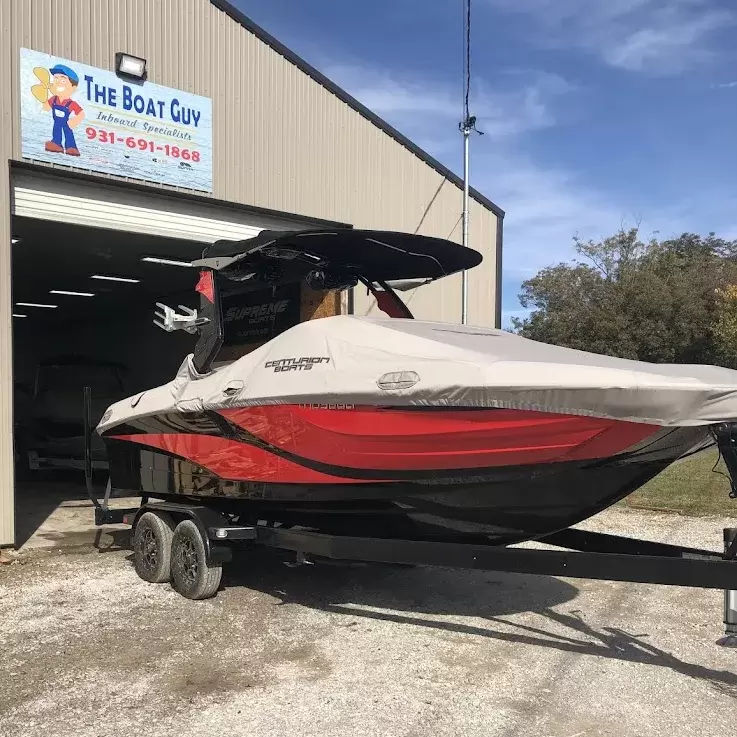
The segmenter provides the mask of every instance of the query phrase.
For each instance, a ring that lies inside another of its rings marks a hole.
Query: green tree
[[[732,308],[737,338],[737,298],[730,301],[723,296],[729,285],[737,284],[737,241],[727,241],[710,234],[704,237],[686,232],[675,239],[642,241],[636,229],[628,229],[597,242],[574,239],[578,260],[546,268],[524,283],[519,297],[522,306],[533,309],[528,318],[513,321],[514,329],[523,336],[541,341],[604,354],[657,362],[689,362],[737,364],[737,346],[729,353],[728,310]]]
[[[715,343],[722,363],[731,366],[737,366],[737,285],[731,284],[717,290],[717,320],[714,329]]]

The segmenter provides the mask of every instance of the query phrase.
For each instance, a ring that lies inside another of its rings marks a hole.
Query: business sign
[[[22,157],[31,159],[210,192],[212,188],[212,112],[210,99],[147,82],[139,84],[122,80],[113,72],[31,50],[20,49],[21,131]]]
[[[221,298],[224,327],[224,344],[228,346],[267,341],[300,322],[300,284],[289,284],[276,288],[269,288],[252,292],[227,294]]]

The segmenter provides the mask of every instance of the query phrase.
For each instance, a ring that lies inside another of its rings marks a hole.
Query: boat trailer
[[[136,569],[146,581],[169,581],[147,567],[147,559],[160,567],[163,560],[170,562],[172,586],[187,598],[198,599],[214,595],[219,585],[222,565],[232,560],[234,547],[257,545],[295,552],[297,563],[309,562],[308,557],[346,561],[431,566],[717,589],[723,589],[725,634],[717,644],[737,648],[737,528],[724,528],[722,553],[570,528],[536,539],[546,547],[523,547],[438,541],[346,536],[272,524],[236,524],[214,505],[186,501],[151,501],[144,495],[138,508],[110,509],[110,480],[101,501],[94,489],[89,442],[84,465],[88,493],[95,507],[95,525],[126,523],[131,526]],[[717,442],[732,479],[737,478],[737,439],[728,425],[717,430]],[[89,390],[85,390],[85,429],[91,432]],[[191,586],[193,574],[209,576],[205,586]]]
[[[198,503],[161,501],[151,502],[144,497],[140,507],[132,509],[110,509],[105,502],[95,509],[95,524],[125,523],[131,526],[134,540],[134,557],[143,554],[136,542],[136,529],[145,513],[171,519],[177,524],[188,519],[197,528],[203,556],[196,563],[205,569],[214,569],[232,561],[234,547],[257,545],[295,552],[297,563],[311,562],[309,557],[345,561],[430,566],[692,587],[724,590],[724,612],[725,636],[717,642],[722,646],[737,647],[737,528],[724,528],[724,548],[723,553],[570,528],[537,540],[546,546],[538,548],[353,536],[320,533],[312,530],[259,523],[255,525],[234,525],[219,509]],[[206,598],[192,595],[174,585],[187,598]],[[172,566],[176,565],[176,549],[171,554]]]

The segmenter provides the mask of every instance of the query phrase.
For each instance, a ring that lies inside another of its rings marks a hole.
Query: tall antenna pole
[[[463,136],[463,193],[462,216],[462,243],[464,247],[468,247],[469,216],[469,143],[471,130],[482,133],[475,128],[476,118],[469,114],[470,75],[470,50],[471,0],[463,0],[464,6],[464,46],[463,69],[463,120],[458,124]],[[468,275],[466,269],[462,273],[462,295],[461,318],[462,324],[467,324],[468,316]]]
[[[463,199],[462,222],[462,246],[468,247],[469,203],[469,149],[470,129],[468,125],[468,118],[466,118],[462,124],[463,144]],[[461,324],[467,324],[468,314],[468,274],[466,270],[462,271],[462,297],[461,320]]]

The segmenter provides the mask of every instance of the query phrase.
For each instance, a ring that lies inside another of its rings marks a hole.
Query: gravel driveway
[[[713,644],[721,634],[721,592],[519,575],[416,568],[286,566],[273,551],[256,551],[225,571],[224,587],[214,599],[198,603],[183,599],[167,585],[149,585],[136,578],[125,549],[101,551],[87,548],[29,554],[0,569],[0,675],[0,736],[14,736],[273,735],[359,736],[481,735],[573,737],[615,735],[717,736],[731,734],[737,722],[737,652]],[[727,520],[694,519],[613,509],[588,522],[588,528],[716,548]]]

